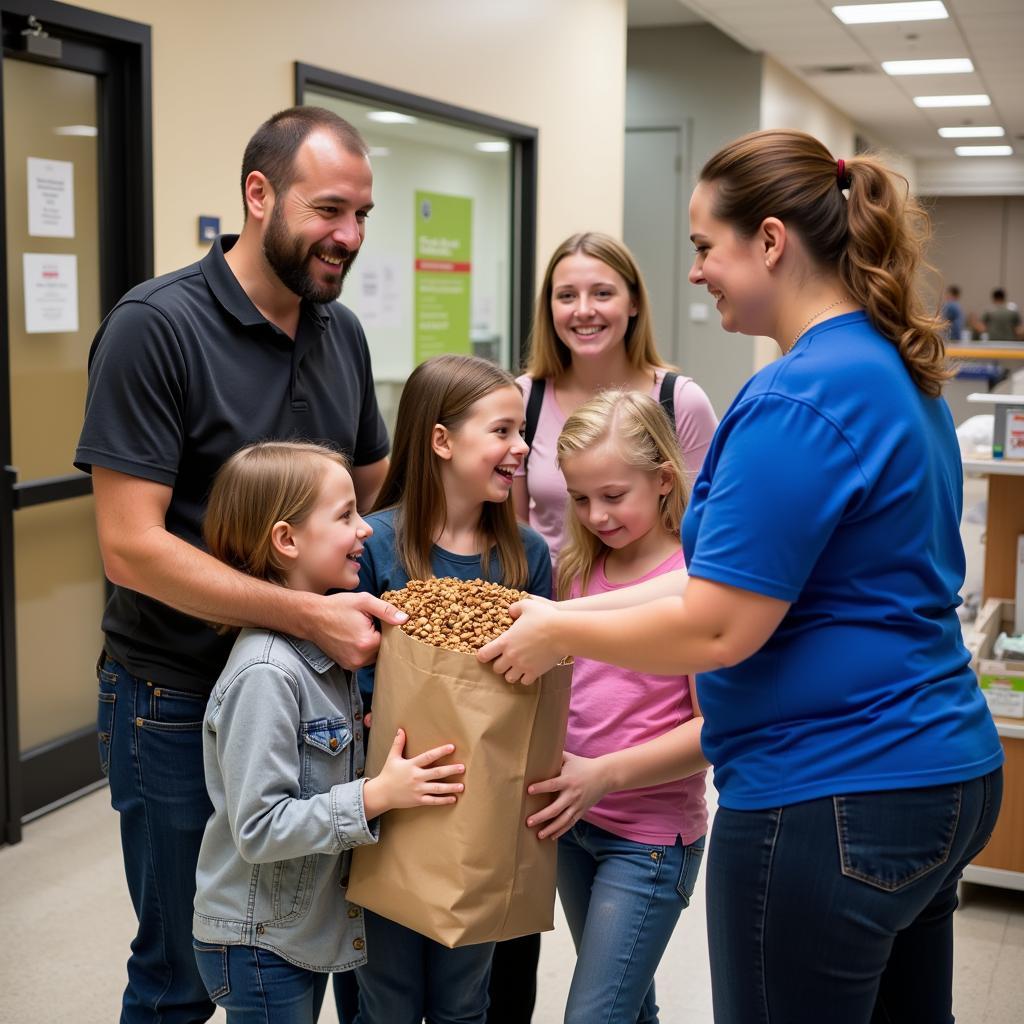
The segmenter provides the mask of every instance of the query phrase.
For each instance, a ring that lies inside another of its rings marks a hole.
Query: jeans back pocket
[[[959,820],[963,785],[958,784],[933,787],[841,795],[833,797],[842,874],[882,890],[894,892],[910,884],[948,861]]]
[[[228,970],[228,950],[226,946],[207,943],[194,939],[193,948],[198,969],[211,1001],[216,1002],[230,992],[230,986]]]

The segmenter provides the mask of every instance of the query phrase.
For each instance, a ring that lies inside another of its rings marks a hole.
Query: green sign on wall
[[[417,364],[432,356],[445,353],[470,354],[472,198],[417,191],[415,195],[415,258],[414,357]]]

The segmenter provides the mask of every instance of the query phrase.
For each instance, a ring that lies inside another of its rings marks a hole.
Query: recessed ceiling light
[[[922,0],[922,2],[905,2],[864,4],[832,6],[832,12],[845,24],[865,24],[904,21],[935,20],[948,18],[948,13],[943,4],[937,0]]]
[[[949,59],[934,59],[883,61],[881,65],[886,73],[892,75],[916,75],[968,73],[974,70],[971,60],[967,58],[951,58]]]
[[[957,156],[1007,156],[1012,155],[1013,151],[1012,147],[1008,145],[981,145],[977,146],[959,146],[955,147],[955,152]]]
[[[492,141],[481,141],[474,144],[475,148],[482,152],[501,153],[509,151],[510,147],[508,141],[498,140]]]
[[[991,104],[990,97],[986,94],[967,94],[963,95],[950,95],[922,96],[914,97],[914,103],[921,108],[971,107],[980,106],[987,106]]]
[[[955,126],[939,128],[937,133],[944,138],[969,138],[1002,137],[1006,134],[1002,126]]]
[[[380,110],[382,111],[371,111],[366,114],[368,119],[379,123],[394,124],[415,124],[419,120],[413,116],[394,111]]]
[[[94,137],[98,137],[98,127],[89,125],[69,125],[56,127],[53,130],[55,134],[63,136]]]

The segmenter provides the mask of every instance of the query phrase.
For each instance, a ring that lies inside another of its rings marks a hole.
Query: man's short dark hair
[[[992,291],[991,296],[992,300],[998,302],[1005,301],[1006,297],[1005,289],[997,288]]]
[[[947,288],[948,294],[954,298],[959,298],[961,293],[961,288],[957,285],[949,285]]]
[[[248,215],[245,191],[247,178],[254,171],[259,171],[265,176],[278,196],[287,191],[295,177],[295,158],[301,145],[312,132],[322,129],[330,132],[344,149],[356,156],[368,156],[368,147],[357,129],[342,117],[322,107],[310,106],[296,106],[278,112],[260,126],[247,144],[243,158],[241,174],[244,213]]]

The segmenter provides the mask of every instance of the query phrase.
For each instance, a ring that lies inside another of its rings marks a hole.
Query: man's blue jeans
[[[450,949],[403,926],[366,910],[364,914],[368,962],[356,969],[359,985],[359,1024],[420,1024],[425,1016],[431,1024],[484,1024],[488,1005],[488,986],[494,942],[482,943]]]
[[[202,748],[202,723],[206,702],[203,696],[172,690],[133,676],[120,664],[105,656],[98,667],[99,689],[98,722],[100,761],[109,779],[112,806],[120,813],[122,849],[129,890],[139,924],[127,965],[128,981],[122,1004],[121,1024],[191,1024],[208,1020],[214,1011],[197,968],[192,946],[192,921],[196,866],[201,839],[212,808],[205,789]]]
[[[559,840],[557,878],[558,891],[578,956],[565,1013],[565,1024],[655,1024],[659,1020],[653,978],[682,910],[689,904],[703,856],[704,836],[685,847],[678,838],[674,846],[648,844],[622,838],[582,820]]]
[[[957,884],[964,866],[984,847],[994,827],[1002,798],[1002,769],[988,775],[953,785],[829,797],[769,810],[736,811],[718,807],[712,831],[707,877],[707,914],[715,1022],[719,1024],[879,1024],[911,1022],[952,1023],[951,1004],[953,945],[952,915],[957,905]]]
[[[226,1011],[228,1024],[315,1024],[319,1016],[329,975],[303,969],[264,949],[239,945],[234,946],[216,945],[194,940],[195,960],[211,998]]]

